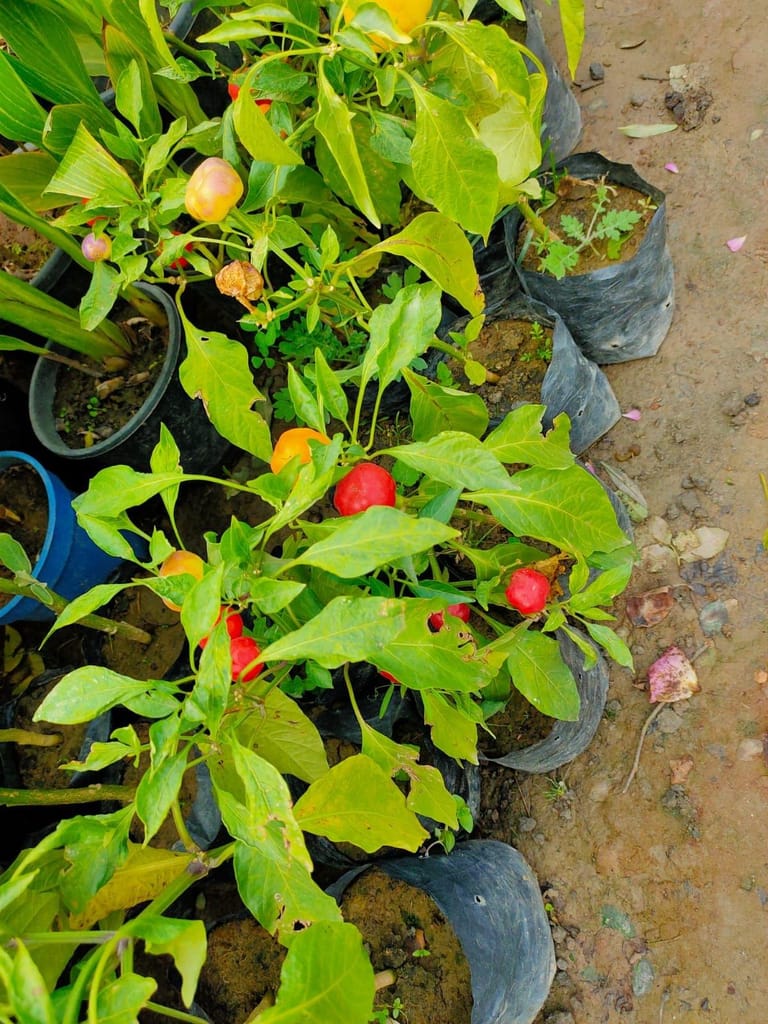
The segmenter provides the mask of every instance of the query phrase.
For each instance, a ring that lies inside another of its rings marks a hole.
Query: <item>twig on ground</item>
[[[659,1024],[663,1024],[663,1019],[665,1006],[670,996],[670,990],[671,989],[667,988],[663,991],[659,1008]]]
[[[518,789],[525,812],[527,817],[531,817],[530,806],[526,798],[519,780],[515,777],[515,782]]]
[[[653,709],[648,716],[642,728],[633,764],[628,776],[621,791],[625,795],[638,769],[643,744],[646,735],[650,726],[665,705],[664,703],[659,703]]]

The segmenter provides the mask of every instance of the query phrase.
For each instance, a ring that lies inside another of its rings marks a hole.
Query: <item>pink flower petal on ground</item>
[[[679,173],[679,169],[676,163],[672,162],[667,162],[664,166],[667,171],[675,174]]]
[[[700,690],[697,675],[690,661],[678,647],[672,646],[655,662],[649,667],[648,676],[651,702],[673,702],[688,698]]]
[[[641,418],[641,411],[635,408],[633,408],[622,414],[623,417],[633,421],[639,421]]]
[[[733,238],[725,242],[730,251],[735,253],[740,250],[743,246],[746,240],[746,236],[739,237]]]

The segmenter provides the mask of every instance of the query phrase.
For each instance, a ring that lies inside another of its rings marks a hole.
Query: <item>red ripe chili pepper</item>
[[[232,102],[236,101],[241,91],[241,84],[230,80],[227,87],[228,94]],[[254,98],[254,102],[265,115],[268,112],[272,104],[272,100],[268,98]]]
[[[241,615],[233,609],[223,605],[215,621],[214,626],[218,624],[224,615],[226,627],[229,637],[233,639],[242,636],[244,625]],[[208,637],[206,636],[200,640],[199,645],[201,649],[205,648],[208,642]]]
[[[506,599],[512,607],[524,615],[531,615],[539,613],[545,608],[550,593],[550,581],[544,574],[532,568],[526,567],[517,570],[513,573],[505,592]]]
[[[437,632],[445,626],[445,614],[450,615],[458,618],[465,623],[469,621],[471,613],[470,607],[465,603],[456,603],[448,606],[445,612],[439,611],[432,613],[429,617],[429,625]]]
[[[396,486],[394,478],[388,471],[372,462],[362,462],[353,467],[347,475],[340,480],[336,487],[333,502],[336,509],[343,516],[353,515],[374,506],[394,506],[396,502]]]
[[[253,680],[260,674],[264,667],[264,663],[255,661],[260,656],[261,650],[253,638],[246,636],[234,637],[230,642],[231,672],[233,681],[246,682]]]

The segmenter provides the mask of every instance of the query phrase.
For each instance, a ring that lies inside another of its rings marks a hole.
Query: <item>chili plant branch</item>
[[[0,578],[0,593],[36,599],[57,614],[63,611],[70,604],[67,599],[51,590],[43,583],[36,581],[24,584]],[[78,620],[78,624],[111,635],[117,635],[144,645],[149,644],[153,637],[145,631],[124,621],[113,620],[94,614],[89,614]],[[40,598],[41,587],[44,591],[45,599]]]

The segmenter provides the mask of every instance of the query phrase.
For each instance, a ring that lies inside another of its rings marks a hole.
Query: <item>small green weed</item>
[[[529,352],[524,352],[519,357],[521,362],[530,362],[535,358],[547,363],[551,362],[552,356],[552,341],[541,324],[537,321],[531,324],[530,333],[531,340],[537,345],[535,353]]]
[[[67,407],[62,407],[57,414],[57,431],[67,434],[71,432],[71,410]]]
[[[544,795],[547,800],[554,801],[563,797],[568,793],[567,783],[561,779],[549,778],[547,781],[547,788]]]
[[[253,344],[256,351],[251,355],[251,364],[254,369],[266,368],[271,369],[279,356],[297,366],[310,361],[314,355],[315,349],[320,349],[329,364],[341,362],[354,364],[367,343],[367,336],[363,331],[349,330],[342,334],[333,330],[327,323],[320,322],[310,331],[303,315],[281,320],[272,321],[263,329],[256,329],[253,335]]]
[[[604,180],[594,185],[595,194],[591,206],[591,216],[587,225],[575,216],[564,214],[560,219],[561,235],[545,237],[533,234],[532,243],[539,257],[538,269],[560,279],[568,272],[577,268],[582,253],[588,249],[598,252],[596,242],[605,242],[605,254],[609,260],[620,260],[622,248],[631,235],[634,226],[641,220],[643,210],[614,210],[610,208],[612,195],[616,192]],[[547,192],[542,208],[550,207],[558,198],[556,192]],[[642,204],[647,208],[651,206],[649,198],[645,197]]]
[[[383,295],[392,302],[395,299],[400,290],[408,285],[417,283],[421,276],[421,272],[419,268],[409,263],[402,274],[394,271],[389,274],[381,290]]]
[[[399,997],[395,997],[391,1005],[374,1011],[369,1024],[389,1024],[390,1021],[398,1021],[407,1024],[407,1018],[404,1012],[404,1005],[402,1001]]]

